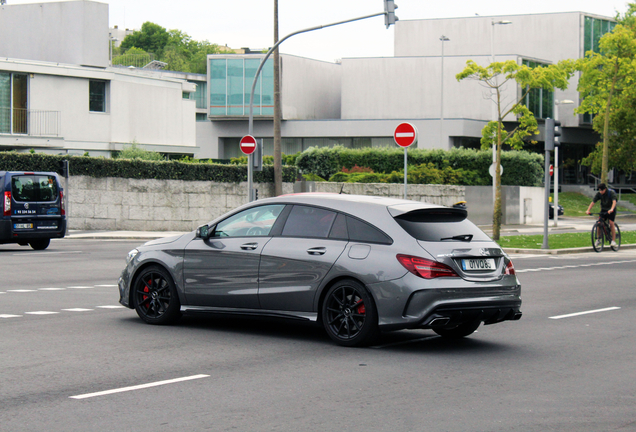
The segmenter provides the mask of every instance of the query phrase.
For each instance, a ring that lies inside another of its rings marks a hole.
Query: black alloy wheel
[[[481,323],[480,319],[461,324],[456,327],[449,329],[433,329],[437,334],[445,338],[452,339],[459,339],[467,336],[475,332]]]
[[[137,277],[133,285],[133,303],[136,311],[140,318],[147,323],[152,324],[168,324],[174,322],[180,315],[180,303],[173,280],[165,269],[157,266],[152,266],[143,270]]]
[[[612,250],[616,252],[617,251],[620,249],[621,242],[621,238],[620,229],[618,225],[618,224],[615,223],[615,238],[616,246],[611,246],[611,243],[610,245]]]
[[[336,283],[330,288],[325,297],[322,308],[322,319],[324,328],[330,337],[338,344],[344,346],[363,346],[371,343],[378,333],[378,320],[377,311],[373,300],[364,286],[354,280],[344,280]]]
[[[44,250],[48,247],[50,243],[50,239],[39,239],[37,240],[33,240],[29,242],[29,245],[35,250]]]
[[[602,252],[604,244],[603,227],[600,222],[596,222],[593,227],[591,233],[591,237],[593,249],[597,252]]]

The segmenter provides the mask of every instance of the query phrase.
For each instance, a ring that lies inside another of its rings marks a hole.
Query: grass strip
[[[548,239],[549,249],[558,249],[582,247],[591,247],[591,228],[590,232],[574,233],[549,234]],[[503,248],[540,249],[543,243],[543,234],[536,235],[513,235],[500,237],[498,244]],[[621,232],[621,244],[632,244],[636,243],[636,231]]]

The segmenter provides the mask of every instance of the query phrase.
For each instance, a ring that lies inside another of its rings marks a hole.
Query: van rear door
[[[56,176],[49,174],[42,174],[26,173],[13,175],[11,179],[12,205],[12,223],[14,232],[25,231],[36,231],[57,230],[60,225],[61,217],[61,210],[60,193]]]

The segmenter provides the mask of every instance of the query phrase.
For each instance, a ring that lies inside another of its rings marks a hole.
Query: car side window
[[[282,236],[293,237],[327,238],[338,213],[315,207],[299,205],[295,205],[292,209],[288,217],[282,232]]]
[[[349,240],[353,241],[369,243],[389,244],[389,245],[393,243],[392,239],[374,226],[354,218],[347,216],[347,225]]]
[[[273,226],[285,205],[266,205],[248,209],[238,213],[218,223],[212,233],[212,237],[233,237],[256,236],[268,236]]]

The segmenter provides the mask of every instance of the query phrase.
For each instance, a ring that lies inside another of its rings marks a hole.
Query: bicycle
[[[589,213],[592,215],[599,215],[598,219],[592,228],[591,235],[593,249],[597,252],[601,252],[603,250],[605,241],[607,241],[613,251],[618,251],[621,244],[621,239],[620,230],[618,223],[614,222],[616,233],[615,239],[616,243],[616,246],[611,246],[612,235],[611,234],[611,229],[608,220],[603,217],[608,214],[604,212],[599,213]]]

